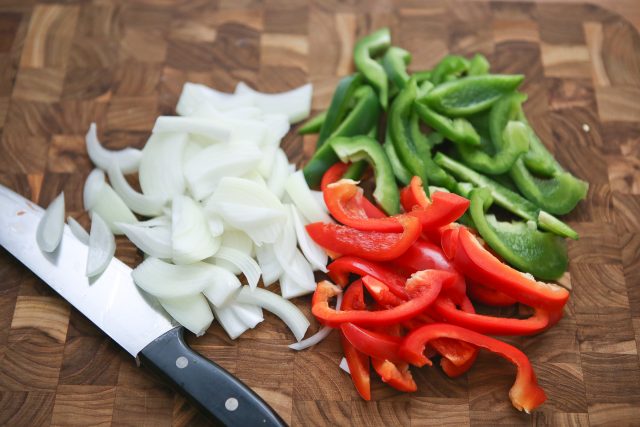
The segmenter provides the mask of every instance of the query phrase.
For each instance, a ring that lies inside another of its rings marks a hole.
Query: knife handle
[[[163,378],[204,412],[212,417],[217,424],[228,426],[283,426],[287,425],[267,403],[247,386],[223,368],[191,349],[184,340],[182,327],[176,327],[157,338],[149,344],[138,354],[141,364],[150,369]]]

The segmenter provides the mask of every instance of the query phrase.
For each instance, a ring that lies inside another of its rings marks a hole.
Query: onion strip
[[[153,226],[142,226],[143,223],[133,224],[116,223],[119,228],[136,247],[149,256],[162,259],[171,259],[173,255],[170,224]]]
[[[214,319],[209,305],[203,295],[197,294],[179,298],[168,299],[158,298],[163,307],[175,320],[197,336],[203,335],[209,327]]]
[[[309,222],[325,222],[323,223],[333,222],[326,212],[321,208],[312,194],[304,177],[302,171],[297,171],[289,176],[285,184],[285,188],[290,197],[298,209]]]
[[[236,87],[235,92],[236,95],[253,95],[253,99],[254,105],[261,109],[265,113],[278,113],[285,114],[288,118],[290,123],[294,123],[308,117],[311,109],[312,91],[312,84],[307,84],[288,91],[277,93],[263,93],[255,90],[241,81]]]
[[[89,239],[89,245],[86,269],[86,276],[91,277],[99,275],[104,271],[111,261],[115,253],[116,246],[114,236],[106,223],[99,214],[94,213],[92,217],[92,221]]]
[[[260,279],[261,271],[259,266],[252,257],[236,249],[221,246],[214,256],[214,258],[226,261],[236,266],[243,274],[247,280],[249,286],[253,289],[255,289]]]
[[[326,266],[328,261],[328,257],[324,249],[311,239],[306,230],[305,225],[300,214],[295,206],[289,205],[295,228],[298,244],[304,255],[314,269],[320,271],[327,272]]]
[[[91,123],[85,139],[88,156],[94,164],[105,171],[113,164],[117,164],[121,171],[126,174],[132,173],[138,170],[142,155],[140,150],[132,148],[127,148],[117,151],[113,151],[105,149],[98,140],[96,124]]]
[[[327,326],[323,326],[313,335],[299,342],[295,343],[289,345],[289,348],[300,351],[313,346],[319,343],[325,339],[331,332],[333,328]],[[342,301],[343,294],[341,293],[337,295],[336,310],[340,310]]]
[[[117,194],[121,197],[124,202],[132,211],[145,216],[154,216],[162,214],[162,208],[167,200],[159,196],[150,196],[142,194],[133,189],[128,183],[118,165],[114,161],[108,168],[108,174],[111,185]]]
[[[67,223],[73,235],[83,244],[88,245],[89,243],[89,234],[73,217],[69,216],[67,219]]]
[[[44,252],[50,253],[55,251],[59,245],[61,241],[64,229],[65,207],[64,193],[62,191],[49,205],[43,215],[38,224],[36,235],[36,241],[40,249]]]

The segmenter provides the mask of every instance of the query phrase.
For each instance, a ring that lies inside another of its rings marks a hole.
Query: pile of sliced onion
[[[88,176],[84,190],[84,206],[93,219],[90,236],[70,217],[69,224],[76,237],[89,245],[88,276],[97,276],[107,267],[115,249],[113,233],[123,234],[145,254],[145,260],[132,273],[134,281],[144,291],[156,297],[173,318],[195,334],[203,335],[215,317],[232,339],[263,321],[262,308],[271,311],[287,324],[299,342],[310,325],[303,313],[287,299],[311,293],[315,290],[314,270],[326,271],[327,256],[308,236],[304,227],[310,221],[329,221],[326,209],[279,147],[291,124],[308,116],[311,104],[311,84],[277,94],[261,93],[240,82],[233,93],[223,93],[199,84],[186,83],[176,108],[179,116],[159,116],[144,149],[107,150],[98,141],[96,124],[91,125],[86,137],[87,151],[97,168]],[[56,201],[45,216],[41,237],[43,250],[54,247],[63,223],[64,210]],[[295,347],[302,348],[320,341],[329,332],[324,330]],[[281,296],[258,286],[261,278],[264,286],[280,281]],[[135,173],[141,186],[138,190],[125,175]],[[242,275],[248,286],[243,286],[237,275]]]

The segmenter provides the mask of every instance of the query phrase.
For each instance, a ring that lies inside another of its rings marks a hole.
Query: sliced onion
[[[183,90],[176,106],[176,112],[180,115],[185,116],[189,116],[195,112],[201,105],[205,104],[220,111],[225,111],[240,108],[253,106],[253,96],[249,95],[240,96],[233,94],[218,91],[201,84],[192,83],[186,82],[183,87]]]
[[[220,307],[214,307],[213,309],[216,318],[219,323],[232,340],[236,339],[250,328],[241,320],[231,304]]]
[[[326,266],[328,261],[328,257],[326,253],[307,233],[302,217],[295,206],[289,205],[290,210],[295,228],[297,240],[299,246],[302,252],[313,268],[315,270],[327,272]]]
[[[233,306],[234,310],[240,319],[244,324],[250,328],[254,328],[258,324],[264,320],[262,308],[256,305],[241,304],[234,301]]]
[[[333,222],[328,215],[318,204],[316,200],[312,195],[303,175],[302,171],[297,171],[289,176],[285,185],[285,189],[298,209],[309,222]]]
[[[241,81],[236,87],[235,94],[240,95],[250,94],[254,96],[254,105],[261,109],[265,113],[279,113],[287,115],[290,123],[294,123],[308,117],[311,109],[312,91],[312,84],[307,84],[292,90],[278,93],[270,94],[258,92]]]
[[[207,219],[203,210],[197,203],[187,196],[179,195],[174,198],[172,204],[172,233],[171,238],[173,250],[172,260],[177,264],[187,264],[202,260],[211,256],[219,249],[221,242],[220,237],[213,237],[209,231],[209,227]]]
[[[254,169],[260,161],[262,154],[254,144],[241,144],[243,145],[217,144],[212,145],[201,152],[199,156],[187,163],[185,167],[185,176],[191,192],[196,199],[201,200],[210,195],[216,187],[216,185],[223,177],[234,176],[241,176]]]
[[[112,163],[108,169],[108,173],[110,182],[115,191],[132,211],[145,216],[151,216],[160,215],[167,199],[157,196],[150,196],[139,193],[130,186],[119,167],[116,163]]]
[[[106,171],[110,165],[115,164],[126,174],[132,173],[138,170],[142,154],[140,150],[132,148],[126,148],[122,150],[114,151],[105,149],[98,140],[96,124],[92,122],[86,135],[86,146],[88,155],[93,163],[98,167]]]
[[[287,115],[281,114],[265,114],[262,118],[268,129],[265,142],[265,146],[280,146],[281,141],[289,131],[291,126],[290,126]]]
[[[90,211],[95,203],[100,192],[105,183],[105,173],[101,169],[93,169],[86,179],[83,189],[83,203],[85,211]]]
[[[205,212],[210,234],[214,237],[221,236],[224,232],[224,223],[221,217],[215,213]]]
[[[208,303],[202,294],[198,294],[186,296],[181,298],[165,299],[160,298],[159,300],[164,309],[179,323],[197,336],[203,335],[212,323],[213,319],[213,315]]]
[[[259,266],[253,258],[242,252],[236,249],[221,246],[214,256],[215,260],[222,260],[235,265],[240,270],[247,280],[248,283],[251,288],[255,288],[260,280],[261,271]]]
[[[276,252],[273,245],[269,244],[264,244],[261,246],[256,246],[256,254],[260,268],[262,272],[262,278],[265,288],[276,282],[283,272],[283,269],[276,256]]]
[[[170,224],[151,226],[142,226],[143,223],[133,224],[116,223],[119,228],[136,247],[146,254],[152,257],[164,259],[171,259],[173,255],[173,250],[171,236],[171,229]]]
[[[90,244],[89,243],[89,233],[72,217],[70,215],[67,219],[67,223],[72,233],[78,240],[86,245]]]
[[[273,164],[270,175],[267,182],[267,186],[275,196],[281,199],[284,193],[285,183],[290,173],[288,160],[286,154],[282,150],[278,148],[275,154],[274,164]]]
[[[51,203],[40,220],[37,228],[36,237],[37,244],[42,251],[50,253],[56,250],[61,241],[64,229],[64,223],[65,207],[64,194],[62,191]]]
[[[200,141],[195,138],[190,137],[188,141],[185,146],[183,154],[183,169],[186,167],[187,163],[193,159],[198,157],[202,152],[206,148],[211,144],[205,141],[205,142]]]
[[[163,133],[161,134],[152,134],[144,147],[139,172],[140,185],[144,194],[150,196],[163,198],[168,201],[178,194],[183,194],[185,190],[185,182],[183,172],[183,154],[188,138],[186,133]]]
[[[136,285],[150,294],[160,298],[171,299],[195,295],[214,285],[215,277],[219,270],[214,266],[207,263],[199,262],[188,265],[175,265],[150,256],[132,271],[132,276]]]
[[[295,227],[293,222],[293,218],[287,206],[287,217],[286,222],[279,237],[274,243],[274,247],[277,248],[276,252],[276,256],[280,264],[285,271],[288,269],[295,255],[297,243]]]
[[[171,133],[193,134],[205,137],[213,142],[225,142],[229,140],[230,136],[230,131],[228,127],[215,124],[208,120],[192,117],[168,116],[161,116],[156,119],[154,127],[152,131],[154,134]]]
[[[210,264],[215,269],[212,278],[214,283],[206,288],[203,292],[204,294],[214,306],[219,307],[227,304],[241,286],[239,279],[234,274],[223,268]]]
[[[296,285],[295,289],[291,285],[291,292],[287,291],[287,295],[294,293],[298,296],[308,294],[316,290],[316,284],[312,269],[310,265],[299,250],[296,249],[293,257],[287,267],[283,267],[285,273]]]
[[[229,110],[223,111],[222,114],[225,117],[237,119],[262,119],[262,112],[259,108],[251,106],[247,106],[245,107],[240,107]],[[270,124],[265,121],[265,124]]]
[[[262,147],[262,157],[257,167],[257,171],[266,179],[271,176],[273,167],[275,162],[276,154],[278,147],[274,145],[270,146]]]
[[[88,257],[87,259],[86,274],[89,278],[99,275],[104,271],[111,261],[115,253],[116,246],[114,236],[106,222],[102,219],[100,215],[95,212],[92,217],[92,221],[89,239]]]
[[[239,251],[247,257],[253,257],[254,251],[254,244],[250,237],[244,232],[237,230],[227,229],[222,235],[222,241],[221,246],[224,247],[234,249]],[[242,270],[235,264],[224,259],[217,259],[214,263],[224,268],[237,275],[242,273]]]
[[[137,219],[121,198],[110,185],[104,183],[100,191],[96,196],[96,200],[91,209],[90,215],[97,214],[106,222],[112,232],[119,235],[123,233],[117,224],[120,223],[136,223]]]
[[[143,227],[171,226],[171,220],[170,216],[166,215],[162,215],[144,221],[140,221],[134,224],[141,227]]]
[[[350,370],[347,361],[345,357],[342,357],[341,362],[340,360],[339,368],[341,369],[350,375]]]
[[[328,213],[328,209],[325,202],[323,192],[321,191],[310,190],[311,194],[320,208],[321,208],[323,212]]]
[[[277,316],[287,325],[294,335],[297,341],[301,341],[309,326],[309,321],[301,311],[292,303],[274,293],[261,288],[252,289],[247,286],[243,286],[240,291],[236,299],[240,303],[242,303],[260,306]]]
[[[280,277],[279,280],[280,288],[282,297],[288,300],[294,298],[309,294],[313,291],[300,286],[294,278],[285,271]]]
[[[325,339],[331,332],[333,328],[327,326],[323,326],[313,335],[299,342],[289,345],[289,348],[300,351],[313,346],[319,343]],[[336,306],[335,310],[340,310],[343,296],[341,292],[337,297]]]

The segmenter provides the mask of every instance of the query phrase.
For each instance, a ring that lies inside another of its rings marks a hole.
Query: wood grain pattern
[[[566,220],[580,232],[581,240],[569,242],[570,268],[562,283],[573,291],[562,322],[541,336],[507,339],[529,355],[550,400],[531,416],[514,411],[506,397],[515,371],[508,363],[483,352],[473,370],[452,381],[437,367],[413,371],[420,390],[411,395],[399,393],[372,377],[373,402],[361,402],[347,375],[337,368],[342,353],[335,335],[307,352],[295,353],[287,348],[293,337],[279,320],[268,313],[264,323],[234,342],[215,324],[204,338],[187,337],[195,349],[245,380],[292,425],[348,425],[493,426],[498,424],[547,426],[638,425],[640,414],[640,38],[640,5],[634,0],[602,0],[599,7],[580,0],[527,2],[378,0],[374,1],[262,0],[95,0],[73,1],[7,0],[0,2],[0,182],[45,206],[64,189],[69,213],[88,226],[88,218],[82,213],[81,186],[91,167],[82,141],[90,122],[97,121],[102,143],[111,148],[144,145],[157,114],[172,114],[184,81],[201,82],[229,92],[240,79],[264,91],[285,90],[310,80],[314,85],[313,111],[326,109],[339,78],[353,70],[351,52],[356,38],[380,26],[389,25],[395,42],[413,53],[412,71],[431,67],[445,53],[469,54],[479,51],[488,56],[495,71],[525,73],[526,110],[534,127],[565,167],[591,183],[588,197]],[[0,253],[0,425],[73,425],[182,426],[207,425],[207,420],[185,401],[145,371],[137,368],[133,359],[2,249]],[[301,166],[312,153],[316,137],[289,134],[282,143],[292,162]],[[141,260],[139,252],[119,238],[117,255],[132,266]],[[308,297],[295,302],[309,315]]]

